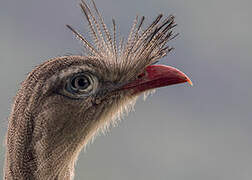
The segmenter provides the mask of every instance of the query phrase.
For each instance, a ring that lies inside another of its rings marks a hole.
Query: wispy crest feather
[[[137,15],[135,19],[126,42],[123,42],[123,37],[118,43],[117,36],[118,35],[114,18],[112,19],[113,27],[111,33],[108,29],[94,1],[95,0],[91,0],[92,2],[93,8],[90,8],[87,3],[83,0],[81,0],[80,6],[83,12],[88,23],[93,43],[91,43],[69,25],[67,26],[83,44],[85,51],[86,55],[91,57],[95,59],[105,61],[108,66],[117,67],[117,70],[124,73],[128,78],[132,78],[141,72],[147,66],[156,62],[161,58],[167,55],[167,53],[173,49],[173,48],[167,45],[167,42],[177,36],[178,34],[174,35],[172,30],[176,25],[174,20],[174,16],[171,15],[164,19],[162,14],[158,15],[158,16],[144,31],[142,28],[145,19],[144,15],[140,20]]]

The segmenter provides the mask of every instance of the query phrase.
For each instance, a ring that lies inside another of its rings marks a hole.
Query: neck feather
[[[39,99],[34,95],[41,87],[37,85],[30,89],[32,82],[28,85],[24,83],[22,88],[19,91],[15,99],[11,114],[9,120],[6,142],[6,155],[4,171],[4,180],[10,180],[14,179],[23,180],[31,179],[36,180],[45,180],[49,179],[58,180],[72,180],[73,168],[72,154],[66,154],[70,151],[64,151],[65,146],[58,146],[57,152],[60,152],[60,156],[56,153],[53,150],[47,142],[48,137],[43,133],[43,117],[37,118],[35,114],[38,114],[39,108],[36,108],[36,102]]]
[[[52,152],[43,141],[43,139],[39,140],[39,135],[34,133],[36,130],[33,123],[33,119],[27,115],[17,116],[13,113],[9,120],[9,126],[7,135],[6,146],[7,150],[6,155],[4,173],[4,178],[7,180],[13,179],[24,180],[30,179],[37,180],[45,180],[49,179],[58,180],[68,180],[72,179],[74,167],[74,163],[72,162],[70,157],[73,157],[65,151],[63,146],[56,151],[62,152],[60,156],[53,155]]]

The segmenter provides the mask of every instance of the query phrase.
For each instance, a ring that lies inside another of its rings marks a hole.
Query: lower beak
[[[192,83],[190,79],[182,72],[174,67],[162,65],[151,65],[146,67],[145,72],[139,75],[137,79],[122,86],[123,87],[119,88],[123,90],[130,89],[134,90],[134,93],[139,93],[148,90],[152,89],[171,85],[176,84],[188,82],[191,86],[193,84]]]

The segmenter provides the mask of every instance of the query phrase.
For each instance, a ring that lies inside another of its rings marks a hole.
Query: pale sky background
[[[178,26],[175,31],[181,33],[178,39],[169,42],[176,49],[161,62],[174,66],[187,73],[194,83],[194,87],[184,84],[158,89],[156,93],[145,101],[139,99],[134,111],[120,123],[119,127],[114,128],[105,136],[99,136],[86,152],[82,152],[77,163],[75,180],[127,180],[131,179],[148,180],[252,180],[252,172],[252,58],[252,0],[246,0],[149,0],[95,0],[107,23],[111,23],[111,18],[114,17],[123,35],[127,36],[132,22],[136,14],[146,16],[149,23],[161,12],[166,15],[171,14],[175,15]],[[3,169],[4,157],[4,138],[7,128],[7,119],[10,111],[12,100],[16,93],[20,83],[35,66],[50,58],[67,54],[81,54],[80,45],[65,26],[65,24],[70,24],[83,33],[87,30],[77,0],[0,0],[0,123],[0,169]]]

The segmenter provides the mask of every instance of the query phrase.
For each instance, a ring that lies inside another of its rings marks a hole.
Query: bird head
[[[154,65],[159,59],[167,55],[168,52],[172,50],[166,43],[175,37],[172,30],[175,26],[174,17],[170,16],[164,19],[159,15],[148,27],[143,30],[142,27],[144,21],[144,17],[138,20],[138,16],[134,22],[127,41],[124,43],[123,41],[117,42],[117,38],[115,21],[113,19],[113,31],[110,33],[94,3],[92,11],[83,0],[80,6],[87,20],[93,40],[93,45],[89,42],[79,33],[70,26],[66,25],[83,44],[86,54],[81,56],[64,56],[51,59],[40,65],[33,70],[22,84],[15,101],[9,124],[9,129],[7,140],[7,144],[13,142],[22,142],[22,144],[33,145],[30,151],[35,152],[36,160],[40,165],[36,169],[36,173],[49,165],[55,167],[65,163],[73,162],[82,148],[99,130],[103,130],[111,124],[115,124],[117,119],[131,108],[139,95],[160,87],[187,82],[191,83],[190,79],[182,72],[175,68],[163,65]],[[27,151],[27,148],[20,148],[17,152]]]

